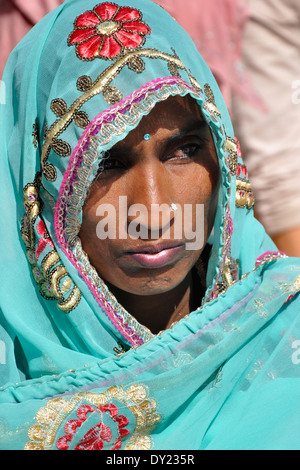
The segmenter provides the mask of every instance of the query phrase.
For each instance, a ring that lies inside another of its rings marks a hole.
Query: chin
[[[140,279],[135,282],[133,286],[128,286],[125,290],[124,285],[119,288],[133,295],[148,296],[163,294],[170,291],[178,286],[182,281],[181,277],[177,283],[173,277],[165,276],[163,278],[157,277],[153,277],[145,279]]]

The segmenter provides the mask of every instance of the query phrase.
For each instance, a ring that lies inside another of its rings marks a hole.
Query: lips
[[[137,263],[144,267],[153,268],[157,268],[166,266],[173,263],[179,257],[180,257],[184,249],[184,243],[177,243],[175,244],[165,244],[151,245],[145,246],[136,250],[129,251],[124,254],[127,259]]]

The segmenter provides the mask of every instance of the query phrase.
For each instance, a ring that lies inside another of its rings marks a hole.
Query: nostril
[[[141,204],[131,206],[128,210],[128,234],[135,239],[139,238],[144,239],[152,239],[167,238],[171,228],[174,224],[175,216],[175,209],[178,209],[176,205],[162,204],[151,204],[149,209]]]

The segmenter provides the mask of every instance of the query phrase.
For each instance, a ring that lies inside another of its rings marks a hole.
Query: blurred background
[[[0,79],[1,79],[6,62],[11,51],[32,27],[49,12],[56,7],[63,3],[63,0],[0,0],[0,73]]]
[[[232,118],[236,135],[240,142],[243,158],[247,166],[255,198],[255,215],[261,222],[280,250],[291,256],[300,256],[300,0],[154,0],[173,16],[191,36],[200,52],[210,67],[220,87]],[[22,38],[44,15],[61,4],[64,0],[0,0],[0,79],[10,52]],[[95,5],[102,0],[95,0]]]

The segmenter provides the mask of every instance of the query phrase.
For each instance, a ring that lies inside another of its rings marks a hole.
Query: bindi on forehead
[[[148,115],[144,116],[138,126],[129,133],[126,138],[115,145],[112,150],[115,154],[119,149],[122,152],[127,151],[140,144],[152,144],[155,136],[156,140],[171,138],[174,134],[174,138],[179,138],[193,132],[201,133],[204,136],[209,136],[209,127],[203,117],[199,106],[196,101],[189,96],[182,97],[181,96],[172,97],[165,101],[158,103]]]
[[[188,116],[181,126],[172,127],[171,125],[167,127],[158,127],[151,133],[143,134],[140,130],[139,134],[134,134],[133,131],[122,141],[115,145],[109,152],[110,158],[120,158],[127,157],[131,159],[139,158],[141,152],[148,151],[152,152],[154,150],[159,154],[166,149],[170,148],[175,145],[184,143],[186,139],[194,135],[201,139],[208,141],[212,139],[209,127],[205,121],[201,120],[194,116]]]

